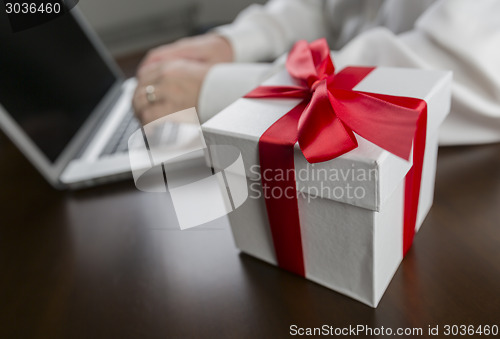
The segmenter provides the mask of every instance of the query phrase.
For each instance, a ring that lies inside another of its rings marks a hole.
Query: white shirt
[[[500,0],[362,0],[273,0],[264,5],[253,5],[241,12],[233,24],[220,27],[216,30],[228,39],[233,47],[236,63],[215,65],[209,72],[202,87],[198,108],[201,119],[206,120],[259,84],[265,78],[283,66],[284,56],[273,63],[256,63],[272,60],[282,55],[299,39],[311,41],[325,36],[333,49],[333,60],[338,69],[351,65],[410,67],[426,69],[451,69],[454,73],[451,113],[441,127],[440,144],[474,144],[500,141]]]

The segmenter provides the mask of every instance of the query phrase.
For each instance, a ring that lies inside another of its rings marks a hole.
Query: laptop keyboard
[[[117,153],[122,153],[128,151],[128,139],[135,131],[141,127],[140,122],[135,118],[132,109],[126,115],[121,123],[118,127],[115,132],[106,145],[100,155],[101,157],[111,155]]]

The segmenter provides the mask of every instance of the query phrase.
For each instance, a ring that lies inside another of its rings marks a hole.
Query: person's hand
[[[146,56],[139,66],[137,73],[139,77],[161,63],[166,63],[181,59],[187,59],[212,64],[223,62],[232,62],[234,57],[232,47],[226,39],[216,34],[207,34],[198,36],[181,39],[173,43],[165,45],[152,49]]]
[[[203,62],[184,59],[179,59],[172,61],[158,62],[144,71],[138,77],[138,82],[133,99],[133,104],[136,115],[144,125],[159,118],[178,111],[196,106],[202,83],[206,75],[212,64]]]
[[[142,123],[146,124],[165,115],[196,106],[202,83],[211,66],[217,63],[234,61],[232,48],[226,39],[214,34],[207,34],[200,36],[182,39],[176,42],[153,49],[145,57],[138,69],[137,76],[138,84],[133,97],[133,105],[136,115]]]

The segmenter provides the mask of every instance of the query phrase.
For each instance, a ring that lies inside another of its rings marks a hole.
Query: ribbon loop
[[[321,81],[313,94],[308,106],[304,110],[299,120],[298,129],[298,139],[299,145],[306,159],[311,163],[326,161],[332,159],[350,151],[358,145],[352,130],[341,121],[336,114],[333,107],[330,102],[331,95],[328,91],[326,81]]]

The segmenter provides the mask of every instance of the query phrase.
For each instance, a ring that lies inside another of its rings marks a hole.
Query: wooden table
[[[421,327],[426,334],[428,326],[461,325],[500,325],[500,144],[481,146],[441,148],[438,161],[435,202],[407,257],[401,265],[376,310],[311,282],[239,253],[235,248],[226,221],[220,220],[198,229],[183,231],[176,229],[176,219],[166,194],[139,193],[129,181],[73,192],[54,191],[2,133],[0,139],[0,177],[3,181],[0,196],[0,338],[279,338],[287,336],[293,324],[302,327],[365,325],[378,328]]]

